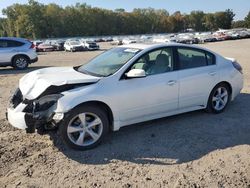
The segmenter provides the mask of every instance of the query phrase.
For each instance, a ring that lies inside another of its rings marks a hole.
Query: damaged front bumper
[[[27,133],[34,133],[36,129],[42,127],[46,129],[51,129],[56,126],[57,123],[63,118],[63,114],[61,113],[58,114],[53,111],[56,109],[56,102],[58,98],[62,95],[58,95],[56,98],[55,95],[47,96],[41,98],[33,101],[23,100],[23,97],[20,90],[18,89],[17,89],[10,101],[9,107],[7,109],[6,116],[9,122],[12,126],[17,128],[20,129],[25,129]]]
[[[33,115],[28,113],[22,112],[22,107],[26,107],[26,105],[25,104],[21,104],[21,105],[14,109],[10,108],[7,109],[7,111],[6,115],[9,122],[12,126],[17,128],[20,129],[25,129],[27,133],[31,133],[35,132],[36,124],[36,120],[37,119],[33,118]]]
[[[10,124],[15,127],[19,129],[26,129],[27,127],[26,123],[25,118],[26,113],[22,112],[22,110],[27,106],[25,105],[21,105],[21,107],[13,109],[14,108],[7,108],[7,111],[6,116]]]

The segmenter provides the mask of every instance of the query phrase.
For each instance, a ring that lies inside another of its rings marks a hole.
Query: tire
[[[15,57],[14,58],[12,62],[12,65],[15,69],[22,70],[27,68],[29,64],[29,59],[26,57],[22,55],[19,55]]]
[[[228,85],[223,83],[216,85],[210,94],[207,105],[207,107],[205,110],[208,112],[217,114],[223,112],[227,106],[231,98],[231,93]]]
[[[67,113],[59,126],[59,132],[62,139],[68,146],[74,149],[81,150],[86,150],[91,149],[99,145],[107,133],[109,129],[109,123],[108,118],[106,112],[97,106],[90,106],[85,105],[73,109]]]

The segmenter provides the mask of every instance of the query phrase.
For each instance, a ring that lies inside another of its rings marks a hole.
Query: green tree
[[[184,16],[180,13],[182,12],[178,11],[173,14],[174,15],[169,16],[169,19],[168,19],[170,26],[170,32],[179,32],[184,30],[185,29],[187,28],[184,28],[185,23],[184,20]]]
[[[215,20],[215,21],[217,28],[228,29],[230,29],[232,26],[232,22],[235,15],[232,10],[228,9],[226,11],[222,12],[217,12],[214,14]]]
[[[196,31],[204,31],[205,27],[205,15],[203,11],[192,11],[190,15],[189,16],[189,21],[190,25],[188,25]]]
[[[243,20],[237,20],[239,21],[234,21],[232,24],[232,28],[242,28],[246,27],[246,22]]]
[[[6,18],[0,20],[0,36],[13,36],[31,38],[66,37],[77,36],[85,36],[129,34],[164,33],[162,32],[180,32],[185,30],[188,28],[192,28],[197,31],[214,30],[221,28],[227,29],[238,24],[244,24],[241,22],[233,22],[234,14],[230,9],[223,12],[210,13],[206,14],[201,11],[193,11],[189,14],[182,14],[178,11],[171,15],[165,10],[161,9],[146,8],[140,9],[135,9],[131,12],[127,12],[121,8],[113,10],[115,11],[92,7],[84,3],[78,3],[73,6],[61,7],[54,3],[45,5],[33,0],[29,0],[27,4],[14,4],[6,8],[2,11]],[[245,20],[249,28],[250,26],[249,21],[250,13],[249,13]]]
[[[204,18],[205,26],[206,30],[208,30],[213,31],[218,29],[216,24],[215,21],[215,15],[210,13],[206,14]]]
[[[248,28],[250,28],[250,10],[244,20],[245,22],[245,26]]]

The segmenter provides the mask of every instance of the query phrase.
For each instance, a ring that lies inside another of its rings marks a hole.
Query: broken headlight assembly
[[[33,112],[45,111],[52,107],[58,100],[60,98],[64,95],[60,94],[52,94],[50,95],[44,96],[39,99],[38,99],[34,101],[33,102]]]

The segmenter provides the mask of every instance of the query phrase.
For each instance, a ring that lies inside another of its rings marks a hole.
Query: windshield
[[[80,45],[80,42],[76,41],[72,41],[71,43],[70,41],[70,45]]]
[[[108,76],[115,73],[117,71],[128,61],[137,54],[140,50],[138,49],[128,48],[124,48],[120,47],[118,48],[114,48],[105,52],[91,60],[90,62],[79,67],[77,71],[98,76]]]

